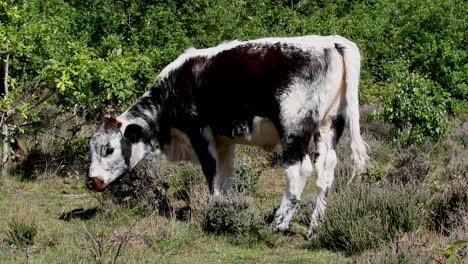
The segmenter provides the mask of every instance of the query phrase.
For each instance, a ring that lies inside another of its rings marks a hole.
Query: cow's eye
[[[114,148],[108,147],[106,150],[106,156],[110,155],[114,152]]]

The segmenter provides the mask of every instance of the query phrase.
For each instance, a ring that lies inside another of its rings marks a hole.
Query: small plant
[[[10,244],[15,246],[18,248],[25,248],[26,250],[27,264],[31,263],[30,248],[34,243],[34,238],[37,234],[37,227],[34,223],[30,223],[23,220],[14,220],[9,223],[9,229],[7,232],[7,237],[6,241]]]
[[[200,167],[189,162],[184,162],[177,164],[171,172],[169,183],[170,187],[176,188],[175,195],[177,199],[183,200],[190,203],[190,193],[192,188],[198,183],[203,182],[203,177],[199,168]]]
[[[463,259],[463,257],[458,255],[458,254],[462,247],[468,244],[468,240],[458,240],[453,242],[449,245],[444,248],[439,248],[434,250],[435,252],[444,256],[448,262],[453,263],[462,263]]]
[[[429,213],[429,226],[439,232],[446,234],[446,235],[463,223],[463,219],[468,217],[468,183],[461,180],[457,180],[445,185],[442,189],[432,194],[432,198],[427,205]]]
[[[310,223],[312,214],[316,203],[315,204],[316,199],[316,195],[314,193],[306,196],[302,198],[298,205],[298,207],[296,210],[295,216],[301,224],[308,226]]]
[[[374,183],[383,180],[385,176],[387,169],[387,168],[383,166],[375,165],[376,166],[371,166],[366,169],[361,175],[361,178],[365,181],[369,183]]]
[[[365,185],[345,188],[331,197],[328,203],[323,222],[316,230],[315,236],[312,241],[312,245],[334,250],[341,251],[348,255],[360,254],[365,250],[375,248],[397,239],[402,232],[409,232],[416,229],[419,225],[422,217],[418,205],[418,203],[412,191],[399,188],[381,189]]]
[[[387,173],[385,176],[388,181],[394,184],[411,185],[418,186],[422,184],[426,178],[429,172],[431,166],[429,159],[429,154],[421,148],[412,148],[408,151],[402,150],[394,157],[393,166]]]
[[[253,195],[257,193],[259,189],[259,181],[261,174],[261,170],[257,168],[255,163],[245,154],[241,154],[236,161],[235,168],[235,176],[234,183],[235,187],[238,192],[245,193],[251,195]]]
[[[17,247],[21,248],[27,245],[32,245],[34,241],[34,238],[37,234],[37,227],[34,223],[30,223],[23,220],[14,220],[9,223],[9,229],[7,232],[7,239],[6,239],[8,243]]]
[[[203,213],[202,225],[205,232],[220,235],[233,235],[237,236],[257,234],[261,227],[263,220],[260,212],[253,202],[240,194],[234,194],[227,196],[211,197],[204,210]]]
[[[105,197],[120,205],[124,205],[137,210],[144,214],[156,211],[164,213],[170,210],[170,204],[166,192],[168,185],[162,177],[162,169],[160,165],[154,161],[145,161],[134,171],[122,177],[108,189],[109,191],[104,193]]]
[[[108,238],[105,234],[110,233],[109,230],[102,229],[96,232],[90,232],[85,226],[84,229],[86,236],[85,242],[92,256],[92,260],[97,264],[111,263],[113,264],[117,263],[117,261],[122,254],[125,245],[131,238],[131,233],[133,226],[122,235],[117,237],[112,238]]]

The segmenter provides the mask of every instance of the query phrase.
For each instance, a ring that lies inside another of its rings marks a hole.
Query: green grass
[[[466,171],[467,161],[467,116],[453,122],[454,130],[443,141],[414,146],[415,149],[401,148],[389,139],[387,125],[381,121],[369,119],[373,108],[363,107],[363,134],[370,146],[373,159],[369,170],[352,185],[356,187],[370,186],[367,192],[359,192],[359,188],[346,187],[350,164],[349,139],[346,132],[338,147],[339,162],[336,171],[335,183],[327,200],[329,205],[323,226],[317,230],[325,231],[326,243],[312,243],[304,239],[310,213],[308,199],[315,189],[315,173],[310,177],[303,193],[304,200],[291,225],[289,234],[272,233],[268,224],[262,223],[259,233],[261,239],[245,239],[239,235],[215,235],[204,232],[202,226],[202,212],[208,198],[205,181],[199,170],[186,165],[176,166],[160,160],[154,163],[140,166],[140,177],[156,177],[155,186],[167,184],[167,197],[174,210],[193,204],[190,221],[179,221],[174,217],[163,216],[152,210],[140,210],[153,195],[130,196],[136,203],[114,203],[108,195],[89,193],[84,186],[84,178],[65,176],[75,169],[64,167],[60,173],[51,159],[47,159],[45,169],[35,171],[35,178],[12,175],[0,179],[0,263],[24,263],[26,259],[25,247],[11,243],[11,228],[28,231],[11,223],[24,223],[37,231],[31,249],[32,263],[113,263],[118,251],[117,263],[346,263],[350,262],[363,263],[375,257],[397,263],[400,259],[420,261],[422,256],[442,263],[450,258],[462,261],[468,260],[468,246],[463,244],[449,257],[440,252],[457,241],[468,240],[468,204],[463,191],[467,183]],[[285,183],[284,168],[265,162],[267,155],[258,149],[239,147],[237,155],[249,161],[244,173],[253,168],[261,172],[253,190],[249,190],[248,195],[263,216],[271,214],[280,203]],[[412,221],[411,228],[400,228],[387,240],[372,238],[382,232],[381,227],[390,226],[413,215],[415,202],[422,221]],[[70,221],[59,220],[63,214],[79,208],[86,209],[99,208],[89,220],[75,218]],[[416,153],[423,154],[424,159],[408,159],[407,163],[398,162]],[[340,248],[349,246],[360,249],[339,252]],[[406,190],[406,196],[398,189],[393,191],[396,183]],[[53,152],[54,148],[44,143],[45,152]],[[417,171],[422,165],[429,166],[429,170]],[[144,181],[135,187],[152,186]],[[363,247],[370,242],[379,244],[371,247]],[[353,219],[359,208],[361,215]],[[374,224],[378,215],[381,223]],[[381,211],[382,205],[390,211]],[[417,178],[417,182],[406,180]],[[386,199],[392,206],[385,205]]]
[[[306,248],[307,242],[300,236],[289,237],[280,235],[276,245],[272,248],[264,244],[234,245],[225,237],[205,234],[199,225],[182,222],[155,214],[142,215],[130,209],[116,206],[108,202],[102,203],[97,194],[92,194],[85,190],[81,179],[52,176],[42,180],[24,182],[13,176],[2,178],[0,189],[0,223],[8,223],[16,219],[29,219],[37,225],[37,234],[31,251],[32,261],[36,263],[94,263],[91,248],[95,247],[90,236],[103,243],[103,249],[109,253],[104,255],[104,263],[112,263],[119,240],[129,233],[128,242],[124,244],[117,263],[140,263],[149,261],[159,263],[329,263],[347,262],[341,254],[323,250],[315,251]],[[7,240],[8,224],[1,224],[0,229],[0,263],[17,263],[26,261],[25,250],[8,245]],[[103,208],[90,220],[74,219],[70,221],[58,220],[62,214],[78,208],[90,209],[98,206]],[[259,195],[261,200],[274,197],[276,203],[282,191],[282,185],[266,187]],[[276,175],[277,179],[282,179],[283,175]],[[261,205],[269,208],[269,202]]]

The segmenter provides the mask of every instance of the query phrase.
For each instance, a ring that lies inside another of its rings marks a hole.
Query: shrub
[[[127,206],[143,213],[145,213],[157,211],[161,213],[167,213],[170,209],[170,204],[166,192],[168,185],[165,181],[162,176],[163,171],[159,163],[161,160],[153,161],[145,161],[132,172],[119,178],[103,195],[117,204]]]
[[[316,201],[316,197],[315,192],[311,194],[307,195],[301,199],[296,210],[295,215],[296,218],[299,222],[300,223],[304,225],[309,226],[311,219],[312,214],[315,207]]]
[[[399,135],[404,139],[406,143],[417,143],[429,138],[437,140],[444,136],[448,129],[447,108],[448,97],[438,84],[416,73],[404,72],[396,76],[395,81],[397,88],[394,94],[386,99],[384,103],[384,107],[382,115],[383,119],[393,124],[396,128]]]
[[[385,176],[388,181],[395,184],[401,184],[405,185],[409,184],[414,185],[421,185],[424,181],[429,172],[431,166],[430,165],[429,154],[421,148],[413,148],[408,151],[401,150],[397,153],[392,162],[393,164],[392,168],[389,170]]]
[[[241,153],[237,158],[235,162],[235,174],[234,185],[237,191],[243,193],[250,194],[248,195],[253,195],[257,193],[259,189],[259,180],[261,175],[261,171],[247,154]]]
[[[203,212],[202,226],[205,232],[221,235],[248,236],[253,234],[257,234],[260,229],[263,222],[260,211],[253,202],[240,194],[233,194],[229,196],[219,196],[211,197]]]
[[[171,167],[170,171],[169,182],[170,187],[175,188],[175,195],[177,199],[183,200],[190,203],[190,196],[191,190],[196,184],[204,181],[204,177],[201,172],[199,166],[193,164],[189,162],[178,163],[176,166]]]
[[[365,250],[379,247],[383,244],[393,241],[398,238],[401,232],[408,232],[416,229],[421,221],[421,216],[417,201],[412,191],[400,188],[380,189],[366,185],[362,186],[349,187],[342,190],[330,197],[322,224],[317,227],[315,235],[312,241],[312,245],[335,250],[341,251],[348,255],[359,254]]]
[[[429,213],[428,223],[430,228],[447,235],[452,231],[464,223],[464,218],[468,218],[468,182],[461,180],[456,180],[446,184],[443,189],[433,194],[431,199],[426,206]]]
[[[372,251],[367,253],[362,256],[357,258],[353,263],[360,264],[371,264],[375,263],[390,264],[415,263],[431,263],[436,260],[439,263],[443,263],[443,257],[437,255],[431,252],[425,248],[420,246],[420,243],[411,241],[397,241],[377,251]]]

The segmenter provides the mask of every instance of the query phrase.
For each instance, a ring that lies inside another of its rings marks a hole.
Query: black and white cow
[[[229,192],[232,186],[234,149],[236,144],[254,145],[270,150],[281,144],[283,163],[286,169],[286,185],[284,195],[272,226],[276,230],[287,229],[308,177],[312,174],[313,167],[308,151],[309,141],[313,136],[316,146],[314,161],[317,172],[317,200],[309,231],[309,237],[325,209],[325,195],[334,180],[334,169],[337,162],[335,148],[342,133],[347,119],[349,123],[355,173],[359,172],[364,166],[368,157],[366,153],[367,147],[360,135],[358,89],[360,70],[360,51],[354,43],[340,36],[305,36],[289,38],[267,38],[248,41],[230,41],[208,49],[189,49],[159,73],[156,84],[123,114],[117,117],[106,118],[92,138],[91,143],[92,160],[87,185],[91,190],[102,191],[112,182],[130,170],[150,153],[163,153],[171,160],[198,160],[206,177],[211,192],[215,195]]]

